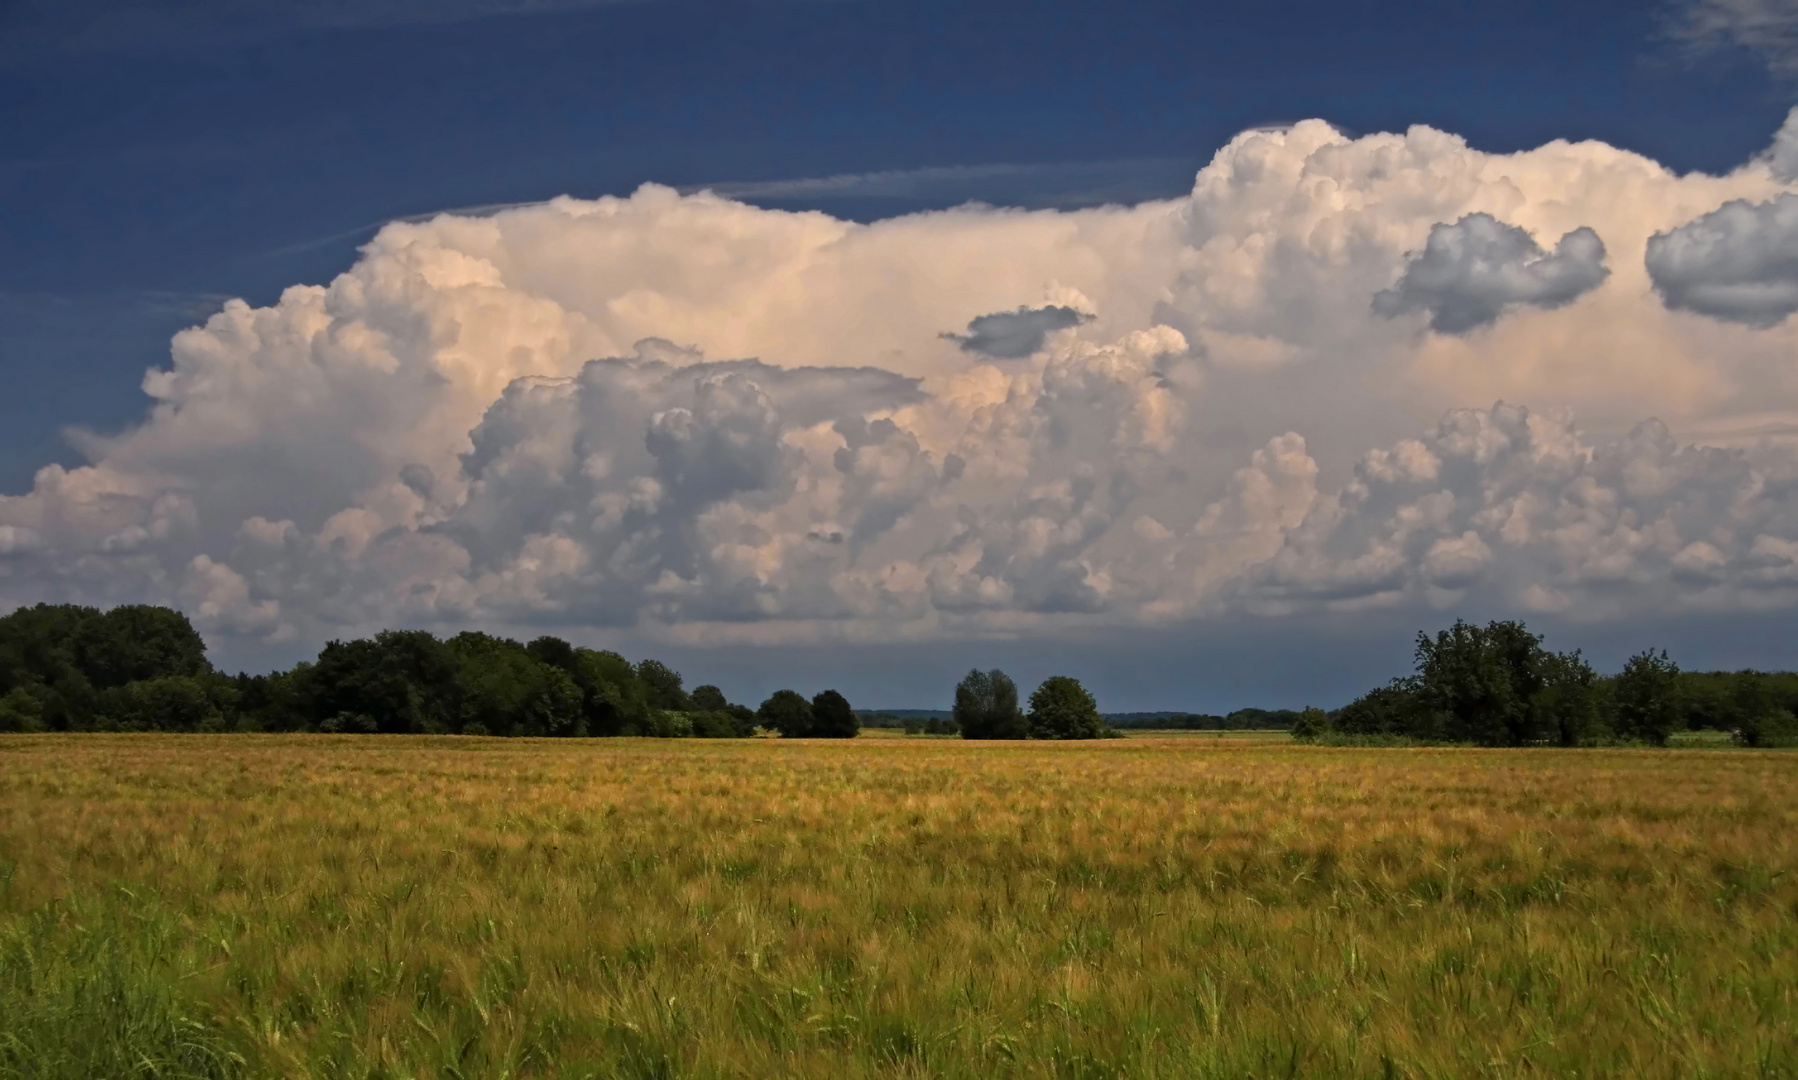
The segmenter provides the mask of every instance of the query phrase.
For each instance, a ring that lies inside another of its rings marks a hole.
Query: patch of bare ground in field
[[[1361,749],[1177,736],[1072,744],[971,744],[953,740],[515,741],[394,737],[23,736],[0,739],[0,1076],[95,1076],[113,1061],[154,1061],[158,1076],[481,1077],[673,1077],[1798,1076],[1798,756],[1741,751]]]

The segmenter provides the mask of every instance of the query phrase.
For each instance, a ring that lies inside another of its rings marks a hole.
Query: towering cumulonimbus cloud
[[[1234,138],[1175,200],[1066,212],[961,208],[863,224],[663,189],[390,225],[328,286],[295,286],[266,309],[237,302],[174,339],[170,366],[145,375],[150,414],[132,431],[80,439],[90,465],[42,469],[31,491],[0,498],[0,602],[157,600],[181,605],[220,641],[309,640],[385,625],[574,625],[687,642],[865,640],[1045,633],[1064,628],[1401,605],[1483,604],[1597,616],[1787,604],[1798,539],[1791,454],[1776,438],[1798,429],[1793,327],[1774,316],[1784,273],[1777,223],[1738,224],[1798,198],[1778,147],[1726,176],[1674,175],[1648,159],[1592,142],[1493,156],[1427,127],[1354,139],[1313,121]]]

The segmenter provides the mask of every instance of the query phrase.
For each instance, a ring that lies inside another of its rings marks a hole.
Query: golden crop
[[[1798,1064],[1798,756],[1742,751],[1346,749],[1244,739],[1149,738],[1082,744],[981,744],[925,739],[567,741],[241,735],[0,738],[0,1076],[77,1076],[100,1061],[165,1060],[158,1075],[369,1077],[675,1077],[1794,1076]]]

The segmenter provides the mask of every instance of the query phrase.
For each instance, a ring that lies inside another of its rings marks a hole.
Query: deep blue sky
[[[443,208],[628,191],[647,179],[678,185],[766,181],[885,170],[1010,165],[861,192],[763,203],[814,206],[862,219],[970,199],[1039,206],[1176,194],[1215,148],[1243,127],[1318,115],[1359,133],[1429,122],[1499,152],[1558,138],[1597,138],[1649,154],[1678,169],[1725,170],[1768,142],[1791,96],[1748,58],[1716,53],[1694,62],[1664,32],[1671,10],[1635,2],[1530,3],[1348,2],[1272,4],[890,0],[654,0],[480,16],[527,0],[178,0],[130,5],[88,0],[0,1],[0,283],[0,491],[21,492],[42,463],[79,460],[59,435],[66,424],[116,429],[141,415],[140,372],[166,359],[168,336],[235,295],[266,304],[287,284],[325,281],[347,266],[379,220]]]

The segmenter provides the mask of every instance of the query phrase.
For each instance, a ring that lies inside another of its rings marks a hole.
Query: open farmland
[[[28,736],[0,739],[0,1076],[635,1077],[1798,1076],[1798,756],[1752,751],[1345,749],[1260,740],[1171,737],[1063,744],[903,740],[562,741],[303,736]]]

